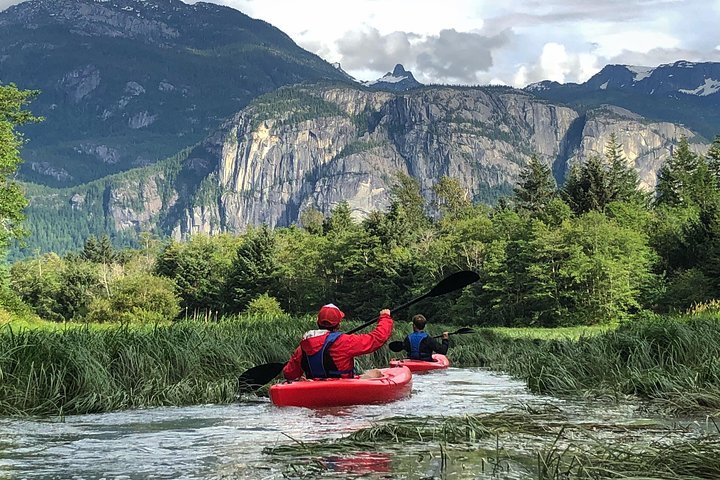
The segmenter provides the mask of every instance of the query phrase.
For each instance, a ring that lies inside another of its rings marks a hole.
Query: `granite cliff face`
[[[425,88],[402,94],[339,85],[286,87],[256,100],[199,145],[170,160],[78,187],[32,196],[30,215],[62,215],[69,210],[78,217],[87,217],[125,239],[145,230],[182,238],[194,233],[240,232],[249,225],[286,226],[296,222],[303,209],[316,208],[327,213],[341,201],[348,201],[356,218],[388,206],[388,192],[398,171],[416,177],[428,198],[433,185],[444,175],[457,179],[477,202],[490,202],[512,190],[524,165],[534,154],[551,167],[560,182],[572,164],[603,153],[611,134],[615,134],[631,164],[639,171],[644,188],[653,188],[657,171],[670,154],[671,146],[686,135],[699,152],[707,148],[702,139],[683,127],[670,123],[652,122],[619,107],[603,106],[582,114],[570,108],[551,104],[526,92],[503,87],[469,88]]]
[[[699,153],[704,153],[708,146],[698,137],[694,137],[693,133],[681,126],[666,122],[651,122],[634,113],[619,107],[605,105],[589,112],[583,122],[582,135],[574,153],[569,159],[569,163],[579,162],[592,156],[602,156],[606,145],[610,140],[610,135],[614,133],[621,144],[629,164],[637,170],[640,178],[641,187],[649,191],[653,190],[657,181],[657,172],[668,158],[677,139],[683,136],[693,139],[693,149]]]
[[[190,186],[176,187],[161,203],[157,187],[121,182],[109,188],[106,213],[115,229],[151,229],[161,217],[166,232],[180,238],[195,232],[215,233],[240,231],[248,225],[263,224],[282,226],[294,223],[304,209],[313,207],[328,213],[337,202],[348,201],[357,218],[388,205],[388,190],[397,171],[416,177],[426,195],[441,176],[455,177],[476,201],[491,201],[512,189],[523,166],[534,153],[549,165],[560,181],[571,164],[602,153],[613,132],[623,146],[629,161],[640,173],[644,188],[653,188],[657,171],[669,154],[671,145],[681,136],[695,137],[692,132],[670,123],[653,123],[618,107],[602,107],[582,115],[572,109],[547,103],[525,92],[506,88],[430,88],[402,95],[356,88],[330,87],[298,87],[282,90],[272,98],[254,103],[225,124],[222,129],[190,153],[182,168],[202,163],[203,179]],[[155,174],[153,182],[168,183],[169,176],[159,177]]]
[[[278,112],[277,117],[257,121],[255,107],[249,107],[228,124],[217,170],[217,179],[220,192],[214,214],[219,219],[218,230],[238,231],[250,224],[288,225],[296,221],[301,211],[311,207],[327,212],[340,201],[348,201],[355,215],[361,218],[372,210],[387,207],[389,188],[397,171],[417,177],[426,193],[441,176],[450,176],[459,180],[477,200],[490,200],[500,192],[509,190],[532,152],[536,152],[549,162],[557,162],[571,125],[579,116],[572,110],[547,104],[521,92],[490,89],[428,89],[408,96],[341,87],[315,90],[294,89],[295,95],[317,95],[329,114],[298,122],[288,121],[293,111]],[[202,215],[191,212],[176,229],[175,234],[180,236],[197,231],[213,232]]]

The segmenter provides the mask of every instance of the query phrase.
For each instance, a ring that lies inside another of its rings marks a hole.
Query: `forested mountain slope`
[[[25,128],[29,140],[23,152],[25,162],[21,170],[24,179],[45,185],[60,186],[76,185],[114,173],[153,163],[203,139],[227,118],[245,106],[254,98],[284,85],[323,79],[350,80],[345,73],[296,45],[287,35],[264,21],[253,19],[236,10],[211,3],[187,4],[179,0],[27,0],[0,13],[0,83],[14,83],[24,89],[38,89],[40,94],[32,106],[33,113],[46,117],[45,122]]]

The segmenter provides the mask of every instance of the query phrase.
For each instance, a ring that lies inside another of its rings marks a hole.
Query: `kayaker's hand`
[[[449,339],[449,332],[446,331],[442,333],[442,337],[444,341],[445,340]]]
[[[381,317],[386,316],[384,315],[390,316],[390,312],[391,313],[389,309],[384,309],[380,311],[379,316]]]

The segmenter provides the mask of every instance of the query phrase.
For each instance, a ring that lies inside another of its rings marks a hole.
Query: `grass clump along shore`
[[[527,381],[531,391],[550,395],[619,396],[634,396],[642,400],[649,400],[651,406],[666,413],[687,414],[720,412],[720,319],[717,313],[703,313],[684,317],[651,317],[635,319],[605,333],[574,339],[559,339],[543,340],[527,338],[509,338],[489,332],[472,340],[473,344],[459,346],[452,352],[459,363],[482,365],[505,371]]]
[[[313,327],[313,317],[292,318],[288,317],[245,316],[228,318],[218,322],[182,322],[159,325],[130,324],[109,326],[68,324],[62,329],[53,323],[36,323],[19,327],[9,323],[0,326],[0,415],[53,415],[95,413],[131,408],[168,405],[185,405],[207,403],[225,403],[236,401],[238,374],[257,364],[286,361],[304,331]],[[359,365],[387,364],[387,352],[363,358]]]
[[[67,328],[62,330],[24,329],[16,331],[9,325],[0,329],[0,415],[48,415],[102,412],[127,408],[164,405],[182,405],[212,402],[225,403],[235,400],[237,373],[256,364],[277,361],[284,357],[300,331],[289,322],[266,322],[261,319],[251,319],[244,321],[213,323],[183,323],[153,326],[118,326],[114,328]]]

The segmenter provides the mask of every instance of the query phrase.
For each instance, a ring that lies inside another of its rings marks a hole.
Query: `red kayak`
[[[390,361],[390,367],[397,367],[404,366],[409,368],[413,372],[425,372],[434,370],[445,369],[449,367],[450,363],[449,359],[444,355],[440,354],[433,354],[432,356],[435,361],[428,361],[407,359],[393,360]]]
[[[410,368],[400,367],[381,369],[382,377],[366,379],[357,378],[341,379],[325,379],[303,380],[273,385],[269,390],[272,403],[278,406],[322,407],[345,406],[351,405],[385,403],[405,398],[411,394],[412,376]]]

